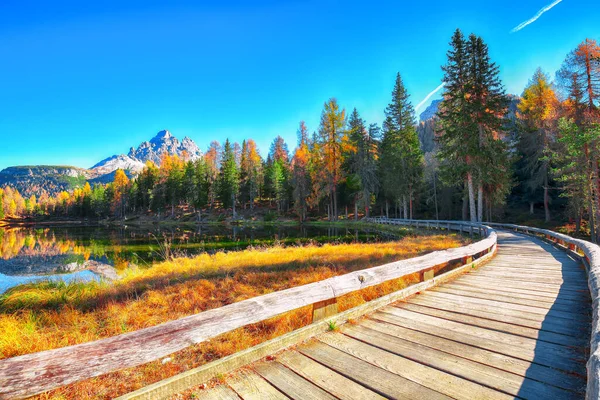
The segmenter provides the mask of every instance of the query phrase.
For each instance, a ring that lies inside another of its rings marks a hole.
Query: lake
[[[154,229],[129,227],[36,227],[0,228],[0,293],[16,285],[42,280],[81,281],[118,279],[118,272],[127,268],[145,268],[170,256],[192,256],[203,252],[232,251],[242,250],[251,246],[296,245],[309,243],[354,242],[372,242],[389,240],[390,236],[377,232],[342,227],[312,226],[232,226],[199,226]]]

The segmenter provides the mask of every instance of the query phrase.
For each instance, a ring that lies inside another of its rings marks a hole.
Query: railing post
[[[469,225],[469,233],[472,238],[473,235],[473,226],[471,225]]]
[[[422,282],[433,279],[435,274],[434,271],[434,269],[428,269],[430,270],[422,271],[420,274],[421,282]]]
[[[316,322],[332,316],[338,313],[338,309],[337,298],[334,298],[322,301],[313,304],[312,322]]]

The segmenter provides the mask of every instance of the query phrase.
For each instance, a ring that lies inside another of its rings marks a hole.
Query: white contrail
[[[539,10],[532,18],[520,24],[516,27],[511,30],[511,34],[519,31],[528,25],[536,21],[543,14],[551,9],[559,3],[563,1],[561,0],[555,0],[555,1]]]
[[[445,86],[445,82],[444,82],[426,96],[415,108],[415,112],[417,112],[431,97]]]

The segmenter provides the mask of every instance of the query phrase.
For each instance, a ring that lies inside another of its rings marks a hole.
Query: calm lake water
[[[312,242],[322,243],[335,242],[371,242],[387,240],[381,233],[338,227],[295,226],[235,227],[209,227],[195,226],[188,228],[158,229],[152,230],[129,227],[114,228],[98,227],[76,227],[0,228],[0,294],[15,285],[42,280],[83,281],[118,278],[118,271],[135,266],[144,268],[164,259],[167,251],[179,256],[190,256],[204,252],[241,250],[251,246],[267,246],[277,242],[286,245],[302,244]]]

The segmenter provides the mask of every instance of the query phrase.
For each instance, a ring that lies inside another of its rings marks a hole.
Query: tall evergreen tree
[[[551,159],[552,152],[557,133],[557,115],[559,103],[554,90],[551,85],[547,76],[538,68],[523,93],[521,102],[518,107],[519,113],[519,140],[517,148],[519,152],[518,172],[521,176],[523,189],[533,212],[533,204],[538,200],[540,188],[543,193],[543,200],[546,222],[551,219],[549,206],[550,198],[549,194]]]
[[[346,122],[345,110],[340,108],[335,98],[331,98],[325,104],[321,116],[319,131],[319,148],[322,156],[324,167],[324,174],[329,200],[329,218],[336,221],[338,217],[338,186],[341,182],[343,178],[342,163],[342,144],[345,133],[344,129]]]
[[[234,146],[230,142],[228,138],[224,144],[221,165],[219,176],[219,199],[225,208],[232,207],[234,219],[236,215],[236,202],[239,190],[239,171],[234,150]]]
[[[349,170],[356,176],[359,183],[359,190],[356,194],[355,204],[361,203],[364,208],[366,217],[370,216],[371,195],[377,190],[378,186],[377,166],[376,162],[377,158],[377,140],[379,133],[379,129],[376,124],[371,124],[368,130],[363,119],[359,115],[355,107],[349,118],[348,125],[349,156],[348,154]],[[355,219],[357,216],[357,210],[355,207]]]
[[[489,210],[494,202],[501,202],[509,189],[508,156],[506,146],[501,139],[504,128],[508,102],[500,79],[498,66],[491,61],[487,47],[481,38],[472,34],[466,42],[463,35],[458,29],[452,37],[451,48],[447,53],[448,63],[443,67],[445,87],[444,98],[438,113],[442,134],[440,138],[440,151],[438,155],[441,161],[441,167],[445,180],[453,184],[464,182],[467,186],[471,221],[483,221],[484,192],[487,193]],[[477,208],[475,201],[475,187],[477,187]]]
[[[423,169],[423,157],[415,125],[414,109],[401,77],[398,72],[392,94],[392,100],[385,110],[386,117],[383,124],[383,134],[381,145],[379,165],[384,195],[386,200],[386,208],[389,201],[393,201],[397,205],[402,205],[404,218],[412,218],[415,192],[422,179]]]

